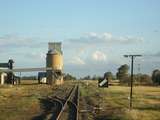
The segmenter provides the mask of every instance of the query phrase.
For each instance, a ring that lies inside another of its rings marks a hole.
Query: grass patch
[[[95,104],[99,103],[102,108],[103,106],[103,109],[99,114],[95,115],[95,119],[98,120],[118,119],[121,120],[159,120],[160,116],[160,87],[137,86],[134,86],[133,91],[133,109],[131,110],[127,109],[129,108],[129,100],[130,88],[125,86],[109,86],[109,88],[98,88],[97,86],[97,82],[90,82],[88,86],[87,87],[85,82],[82,82],[81,85],[81,95],[84,96],[85,99],[86,95],[89,99],[91,101]]]
[[[25,84],[12,86],[13,85],[10,85],[0,86],[0,111],[1,115],[0,116],[0,120],[26,120],[30,119],[41,111],[39,102],[39,98],[41,98],[48,95],[48,94],[52,92],[52,87],[42,84],[44,85],[32,84],[32,83],[36,82],[34,81],[30,83],[25,81]]]

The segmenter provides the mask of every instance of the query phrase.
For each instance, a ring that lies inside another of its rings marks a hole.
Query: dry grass
[[[21,83],[21,85],[6,85],[0,86],[0,120],[30,120],[41,114],[44,110],[42,102],[42,99],[46,99],[46,96],[52,95],[54,91],[56,91],[58,87],[63,87],[59,85],[60,86],[52,85],[52,86],[44,84],[38,84],[38,81],[36,80],[22,80]],[[66,87],[70,87],[70,85],[73,85],[73,82],[68,81],[64,83]]]
[[[95,118],[97,120],[119,119],[126,120],[159,120],[160,118],[160,87],[153,87],[141,86],[137,86],[133,88],[133,109],[131,110],[127,109],[129,108],[129,98],[128,100],[130,88],[125,86],[111,86],[108,88],[98,88],[97,86],[97,82],[89,82],[88,88],[85,84],[87,83],[83,83],[83,85],[81,85],[81,92],[82,98],[84,95],[84,99],[87,95],[89,99],[90,97],[90,103],[95,103],[92,105],[96,106],[98,103],[103,109],[103,111],[96,115]]]
[[[16,85],[14,86],[10,85],[0,86],[0,120],[26,120],[30,119],[41,111],[40,107],[39,98],[40,98],[47,95],[48,94],[52,91],[52,88],[47,85],[39,85],[34,83],[36,82],[32,81],[23,81],[22,84],[24,85]]]
[[[81,94],[82,100],[83,98],[86,103],[85,105],[94,106],[94,107],[100,105],[103,109],[104,110],[96,114],[92,113],[88,113],[89,118],[85,120],[93,120],[91,119],[100,120],[116,119],[125,120],[159,120],[160,116],[160,87],[156,87],[138,86],[134,87],[133,92],[133,110],[130,111],[128,108],[129,104],[129,100],[128,99],[130,88],[125,86],[111,86],[108,88],[98,88],[97,86],[97,82],[90,81],[86,82],[87,81],[80,83]],[[18,85],[14,86],[10,85],[0,86],[0,120],[26,120],[31,119],[42,111],[39,99],[44,97],[52,93],[54,88],[56,88],[56,86],[51,87],[47,85],[43,84],[37,84],[37,81],[31,81],[27,80],[29,81],[22,81],[22,85]],[[68,85],[70,84],[70,80],[64,84]]]

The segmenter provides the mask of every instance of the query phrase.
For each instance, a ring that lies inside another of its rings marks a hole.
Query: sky
[[[116,73],[121,64],[126,64],[130,65],[130,59],[122,57],[125,54],[141,54],[144,56],[135,59],[135,64],[134,71],[143,73],[151,74],[154,69],[160,69],[160,13],[159,15],[160,7],[160,0],[11,0],[0,0],[0,62],[7,62],[10,57],[15,61],[14,68],[35,67],[45,67],[46,63],[45,59],[48,48],[48,42],[62,42],[62,46],[64,62],[64,72],[73,74],[78,77],[89,75],[103,75],[105,72],[110,71]],[[138,65],[141,69],[138,71]]]

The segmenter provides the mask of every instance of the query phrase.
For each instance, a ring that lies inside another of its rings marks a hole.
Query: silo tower
[[[62,46],[61,42],[55,42],[51,43],[52,42],[48,43],[48,51],[46,59],[46,67],[48,68],[52,68],[52,70],[47,70],[47,83],[50,84],[54,83],[55,84],[62,84],[63,82],[63,71],[62,73],[63,69],[63,54],[61,48],[61,44]]]

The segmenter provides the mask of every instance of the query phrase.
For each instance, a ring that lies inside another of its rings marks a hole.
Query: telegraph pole
[[[132,90],[133,86],[133,72],[134,58],[137,57],[141,57],[143,55],[125,55],[123,56],[128,58],[129,56],[131,59],[131,75],[130,88],[130,107],[129,105],[131,111],[132,108],[132,98],[133,88]]]

